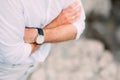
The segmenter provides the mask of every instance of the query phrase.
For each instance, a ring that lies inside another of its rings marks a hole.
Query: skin
[[[47,42],[53,43],[66,41],[75,39],[76,33],[77,35],[77,30],[75,26],[72,23],[76,22],[80,17],[81,8],[78,2],[75,2],[73,3],[62,11],[53,21],[43,28],[45,40],[44,44],[45,43],[49,43]],[[33,28],[26,28],[25,31],[24,41],[27,43],[30,43],[32,47],[31,55],[36,49],[37,49],[41,46],[36,44],[35,45],[35,41],[37,37],[38,33],[37,29]]]

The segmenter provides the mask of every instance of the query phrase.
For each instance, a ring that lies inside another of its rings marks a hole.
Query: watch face
[[[42,44],[44,41],[44,36],[40,35],[39,34],[36,40],[37,45],[38,44]]]

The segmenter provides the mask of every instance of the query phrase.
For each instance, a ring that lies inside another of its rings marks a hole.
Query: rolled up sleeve
[[[80,36],[83,32],[85,28],[85,14],[83,6],[81,2],[79,1],[81,6],[80,19],[74,23],[73,24],[77,29],[76,41],[78,39],[79,39]]]

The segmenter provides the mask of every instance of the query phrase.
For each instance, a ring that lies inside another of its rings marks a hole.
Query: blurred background
[[[30,80],[120,80],[120,0],[82,0],[84,8],[85,8],[86,16],[86,29],[79,40],[75,41],[71,41],[57,44],[54,44],[52,49],[51,53],[48,58],[45,62],[40,64],[40,65],[36,71],[33,75]]]

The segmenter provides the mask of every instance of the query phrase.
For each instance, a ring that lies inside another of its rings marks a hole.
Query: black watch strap
[[[44,35],[43,29],[39,28],[37,28],[39,35]]]

